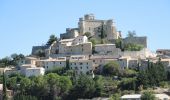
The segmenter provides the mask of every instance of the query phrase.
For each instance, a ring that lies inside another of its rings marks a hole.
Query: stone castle
[[[83,35],[88,32],[92,35],[91,36],[96,38],[100,37],[102,26],[103,28],[103,30],[106,35],[107,40],[117,39],[122,36],[121,35],[118,31],[117,31],[115,26],[113,20],[99,20],[94,18],[96,17],[92,14],[87,14],[83,16],[85,17],[83,18],[79,18],[78,27],[79,28],[68,28],[66,29],[66,33],[61,34],[60,37],[61,39],[65,39],[74,38],[80,35]]]

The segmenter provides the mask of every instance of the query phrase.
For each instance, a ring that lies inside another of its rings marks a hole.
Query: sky
[[[64,33],[67,28],[74,28],[79,26],[77,24],[80,17],[84,17],[84,14],[94,13],[97,19],[113,19],[118,31],[122,31],[122,35],[125,37],[127,36],[127,32],[135,30],[138,36],[148,36],[148,48],[154,51],[157,49],[170,49],[170,0],[0,0],[0,58],[4,57],[9,56],[14,53],[22,54],[26,55],[30,54],[33,46],[42,45],[46,43],[50,35],[54,34],[59,38],[60,33]]]

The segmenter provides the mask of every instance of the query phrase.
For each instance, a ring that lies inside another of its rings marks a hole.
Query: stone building
[[[66,31],[66,33],[60,34],[60,39],[65,39],[74,38],[78,36],[79,36],[79,29],[77,28],[67,28]]]
[[[74,70],[76,74],[88,74],[92,73],[93,69],[93,65],[92,60],[90,60],[84,56],[80,56],[82,55],[78,56],[70,57],[70,62],[69,60],[70,65],[70,69]]]
[[[54,58],[56,59],[52,58],[42,60],[38,60],[36,63],[37,68],[38,67],[41,67],[45,68],[46,71],[53,70],[57,68],[64,67],[66,67],[66,57],[62,57],[58,58]]]
[[[79,31],[80,35],[82,35],[86,33],[87,32],[91,33],[91,36],[98,38],[96,37],[100,37],[102,29],[103,27],[103,31],[105,35],[108,40],[117,39],[121,36],[119,32],[117,32],[115,25],[113,21],[114,20],[99,20],[94,18],[96,17],[92,14],[87,14],[83,16],[85,17],[83,18],[79,18],[78,27],[79,27]]]
[[[79,54],[85,55],[92,54],[92,43],[90,42],[88,42],[88,40],[86,36],[79,36],[73,39],[66,39],[59,41],[59,52],[58,54],[73,55],[81,55]]]

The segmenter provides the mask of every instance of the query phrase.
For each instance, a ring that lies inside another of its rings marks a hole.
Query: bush
[[[142,45],[131,43],[126,44],[124,46],[124,50],[131,51],[139,51],[143,49],[144,47]]]

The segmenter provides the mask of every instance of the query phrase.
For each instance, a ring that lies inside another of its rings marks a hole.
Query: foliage
[[[121,95],[118,93],[116,93],[112,95],[109,100],[120,100]]]
[[[105,65],[104,64],[103,71],[103,75],[114,75],[118,76],[120,73],[120,68],[118,67],[120,67],[118,63],[113,61],[111,62],[110,62]]]
[[[15,97],[14,95],[14,100],[38,100],[37,97],[29,95],[16,95]]]
[[[115,42],[116,48],[120,48],[122,51],[123,47],[123,42],[122,38],[119,38],[115,40]]]
[[[6,81],[6,76],[3,72],[3,100],[8,100],[7,92]]]
[[[89,32],[85,32],[84,35],[88,37],[92,36],[91,35],[91,33]]]
[[[124,69],[123,71],[122,69],[121,77],[134,77],[138,75],[138,72],[134,70],[128,69]]]
[[[143,93],[141,97],[141,100],[156,100],[156,98],[152,92],[151,91],[147,91]]]
[[[85,75],[81,75],[81,77],[80,75],[76,81],[76,83],[74,87],[70,90],[68,98],[70,99],[68,100],[77,100],[78,98],[91,99],[91,98],[100,96],[102,91],[103,85],[102,86],[102,81],[101,77],[96,77],[93,81],[92,77],[87,76]]]
[[[127,37],[132,37],[136,36],[136,32],[134,31],[128,31],[128,33]]]
[[[136,80],[137,82],[136,78],[123,78],[118,86],[121,90],[134,90],[135,92],[136,88]]]
[[[159,61],[158,62],[154,64],[155,63],[150,63],[148,60],[148,68],[146,70],[142,71],[140,71],[138,77],[137,76],[138,81],[138,85],[143,85],[144,87],[145,88],[159,86],[160,82],[168,80],[167,79],[167,75],[164,67],[162,63]]]
[[[48,42],[47,41],[46,45],[50,45],[55,41],[57,41],[57,37],[56,36],[52,34],[53,35],[50,35]]]
[[[142,45],[131,43],[129,43],[124,45],[124,50],[131,51],[139,51],[143,49],[145,47]]]

